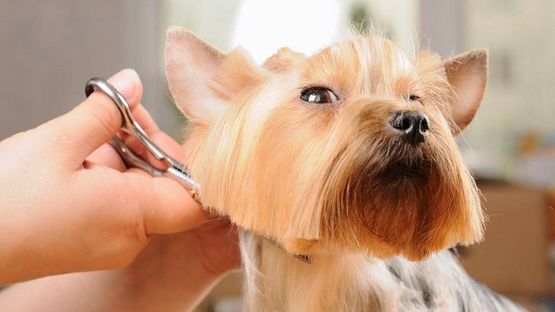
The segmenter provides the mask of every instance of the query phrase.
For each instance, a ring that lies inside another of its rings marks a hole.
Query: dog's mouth
[[[429,161],[424,159],[416,161],[407,161],[402,159],[390,162],[378,175],[379,179],[390,183],[403,182],[409,180],[415,182],[420,182],[424,185],[428,180],[432,166],[432,163]]]
[[[449,157],[456,157],[455,150],[450,151],[451,143],[438,146],[437,138],[433,138],[416,146],[407,145],[397,139],[372,141],[367,145],[359,146],[356,153],[349,154],[352,160],[346,170],[339,170],[334,166],[329,172],[340,172],[344,176],[336,176],[328,178],[325,185],[332,192],[323,192],[322,198],[323,208],[326,212],[322,227],[326,233],[322,237],[330,238],[334,243],[354,250],[374,253],[384,257],[388,257],[401,254],[411,259],[421,259],[430,253],[446,246],[449,232],[455,227],[466,206],[461,181],[464,171],[458,167],[459,163]],[[343,164],[338,161],[334,165]]]

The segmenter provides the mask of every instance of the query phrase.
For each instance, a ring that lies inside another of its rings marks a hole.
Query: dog
[[[354,36],[349,40],[337,43],[309,57],[285,47],[258,66],[241,47],[225,55],[184,29],[173,27],[168,30],[165,53],[165,65],[169,88],[175,102],[189,120],[184,145],[191,174],[201,187],[198,191],[204,205],[212,212],[227,217],[242,229],[240,244],[244,269],[244,304],[247,311],[521,311],[520,307],[475,282],[466,274],[449,248],[458,245],[469,245],[482,239],[484,219],[477,188],[460,155],[454,137],[471,122],[482,100],[487,85],[487,50],[475,50],[443,60],[436,53],[423,51],[410,60],[393,42],[379,36]]]

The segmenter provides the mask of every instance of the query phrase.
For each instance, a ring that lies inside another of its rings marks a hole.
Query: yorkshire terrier
[[[411,60],[392,42],[379,36],[354,36],[351,40],[335,44],[310,57],[284,47],[258,67],[241,47],[224,55],[185,29],[174,27],[168,31],[165,55],[167,77],[172,97],[189,120],[185,144],[191,174],[201,187],[198,191],[204,205],[216,214],[225,216],[244,230],[240,243],[245,274],[244,309],[251,311],[517,311],[521,308],[472,280],[463,270],[449,247],[474,243],[482,238],[484,218],[476,185],[464,164],[454,138],[473,118],[483,98],[487,81],[487,50],[475,50],[444,60],[433,52],[422,52]]]

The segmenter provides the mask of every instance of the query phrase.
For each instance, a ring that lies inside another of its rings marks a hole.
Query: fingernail
[[[132,69],[124,69],[108,79],[108,82],[114,86],[127,100],[132,97],[136,91],[137,86],[140,81],[140,79],[136,71]]]

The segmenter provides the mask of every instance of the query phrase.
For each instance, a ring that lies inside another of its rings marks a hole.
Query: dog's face
[[[411,259],[420,259],[435,251],[456,244],[469,244],[481,238],[483,217],[475,184],[463,164],[453,137],[471,121],[482,99],[487,79],[486,51],[474,51],[443,61],[436,54],[425,52],[410,60],[391,41],[378,37],[357,37],[350,41],[336,44],[310,57],[283,48],[261,66],[253,64],[247,54],[239,48],[225,56],[184,29],[172,28],[168,33],[166,52],[166,68],[170,89],[176,102],[190,120],[185,146],[192,175],[201,186],[200,195],[205,205],[246,229],[274,240],[290,252],[299,254],[337,252],[343,250],[366,252],[379,257],[403,255]]]

